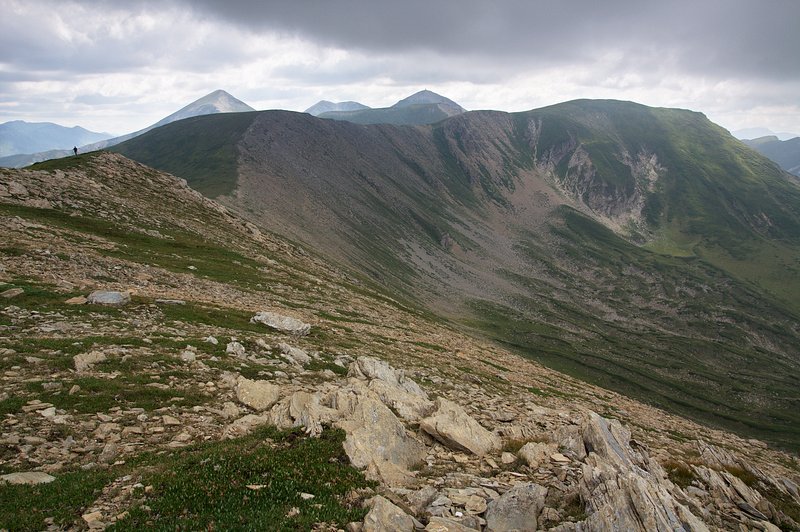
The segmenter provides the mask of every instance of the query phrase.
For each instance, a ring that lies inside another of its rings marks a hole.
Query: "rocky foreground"
[[[76,473],[108,474],[86,502],[74,503],[66,514],[43,515],[37,529],[124,528],[137,513],[147,512],[161,494],[141,456],[167,456],[213,442],[237,442],[265,427],[299,428],[312,439],[343,430],[343,454],[371,483],[341,497],[341,503],[364,508],[361,521],[346,522],[318,521],[316,529],[381,530],[791,530],[800,528],[799,457],[769,448],[765,444],[701,426],[540,367],[498,347],[483,344],[375,290],[294,245],[272,237],[197,194],[177,180],[113,155],[102,154],[73,161],[67,168],[0,172],[0,371],[0,475],[0,530],[19,512],[39,510],[14,507],[9,495],[14,484],[29,484],[31,490]],[[282,511],[290,521],[312,510],[321,493],[297,493],[297,503]],[[248,528],[246,523],[215,523],[222,529]],[[268,482],[243,487],[257,494]]]

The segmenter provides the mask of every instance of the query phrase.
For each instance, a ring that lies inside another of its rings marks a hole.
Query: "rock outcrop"
[[[308,335],[311,329],[311,325],[303,322],[294,318],[266,311],[261,311],[251,318],[251,323],[260,323],[278,331],[299,336],[303,336]]]
[[[444,398],[440,398],[436,400],[434,413],[420,421],[420,428],[428,434],[453,449],[470,452],[478,456],[482,456],[500,447],[500,439],[480,425],[477,421],[467,414],[462,407]]]

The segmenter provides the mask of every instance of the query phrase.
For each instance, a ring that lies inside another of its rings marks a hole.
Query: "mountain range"
[[[461,113],[427,126],[365,125],[283,111],[197,117],[166,125],[113,148],[128,157],[183,178],[194,188],[271,231],[299,241],[392,291],[401,300],[424,305],[427,311],[557,369],[682,414],[791,447],[800,443],[800,422],[796,386],[800,373],[800,275],[800,190],[790,175],[697,112],[652,108],[628,102],[580,100],[522,113],[483,111]]]
[[[796,137],[786,140],[781,140],[776,136],[773,135],[742,141],[747,145],[780,165],[784,170],[800,177],[800,137]]]
[[[463,108],[452,100],[428,90],[422,90],[386,108],[368,108],[345,110],[333,110],[316,113],[318,117],[347,121],[360,124],[427,125],[466,112]]]
[[[321,100],[304,111],[304,112],[314,116],[318,116],[323,113],[338,111],[353,111],[369,109],[369,107],[360,103],[352,101],[338,102],[332,102],[325,100]]]
[[[69,143],[78,146],[80,152],[86,152],[106,148],[117,144],[169,123],[187,118],[209,114],[243,112],[254,111],[254,109],[223,90],[216,90],[184,107],[172,114],[141,130],[114,138],[98,138],[88,141]],[[0,167],[22,167],[45,160],[72,155],[71,146],[69,149],[51,150],[34,153],[20,153],[0,158]]]
[[[39,123],[31,123],[17,120],[0,124],[0,157],[18,154],[70,149],[74,146],[79,146],[104,140],[111,137],[110,134],[93,132],[78,126],[66,127],[47,122]]]

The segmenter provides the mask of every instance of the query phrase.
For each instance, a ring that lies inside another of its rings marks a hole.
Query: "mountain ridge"
[[[386,108],[371,108],[347,111],[332,111],[320,113],[318,117],[327,119],[342,120],[362,124],[424,125],[431,124],[466,111],[462,107],[450,99],[425,89],[409,96]]]
[[[628,102],[581,100],[521,113],[467,112],[429,126],[361,125],[277,110],[240,117],[201,118],[190,124],[176,123],[119,148],[130,157],[166,169],[260,225],[306,243],[482,335],[557,368],[695,418],[794,446],[797,438],[791,379],[798,375],[797,278],[800,191],[775,164],[742,145],[700,113],[647,107]],[[195,169],[219,163],[202,157],[203,150],[217,142],[232,149],[224,164],[197,182]],[[190,138],[197,151],[189,159],[174,148],[178,138]],[[208,137],[215,129],[227,132],[215,139]],[[746,364],[747,374],[734,371]]]

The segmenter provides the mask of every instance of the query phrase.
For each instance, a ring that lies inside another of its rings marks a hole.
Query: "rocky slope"
[[[800,515],[799,458],[732,434],[714,430],[563,375],[455,331],[431,315],[401,303],[306,250],[262,230],[188,188],[185,183],[116,155],[96,154],[30,170],[0,172],[0,301],[1,432],[0,471],[5,481],[35,483],[0,486],[0,529],[49,529],[173,527],[248,529],[265,511],[289,528],[368,530],[534,530],[705,530],[797,528]],[[287,482],[265,457],[238,464],[234,456],[254,454],[261,447],[272,457],[291,452],[290,476],[306,483]],[[316,464],[310,451],[342,432],[341,456]],[[353,479],[341,468],[332,484],[325,480],[326,467],[339,467],[341,459],[362,471],[371,485]],[[270,427],[301,427],[303,433],[258,432]],[[330,489],[347,481],[354,487],[334,496]],[[208,516],[209,508],[230,507],[230,513]]]
[[[698,419],[797,449],[800,433],[796,383],[800,376],[800,281],[796,266],[800,256],[800,189],[774,164],[747,148],[698,113],[610,101],[576,101],[524,113],[468,112],[427,127],[365,126],[282,111],[200,118],[167,126],[119,147],[128,156],[186,178],[193,187],[258,224],[305,243],[438,314],[553,367]]]

